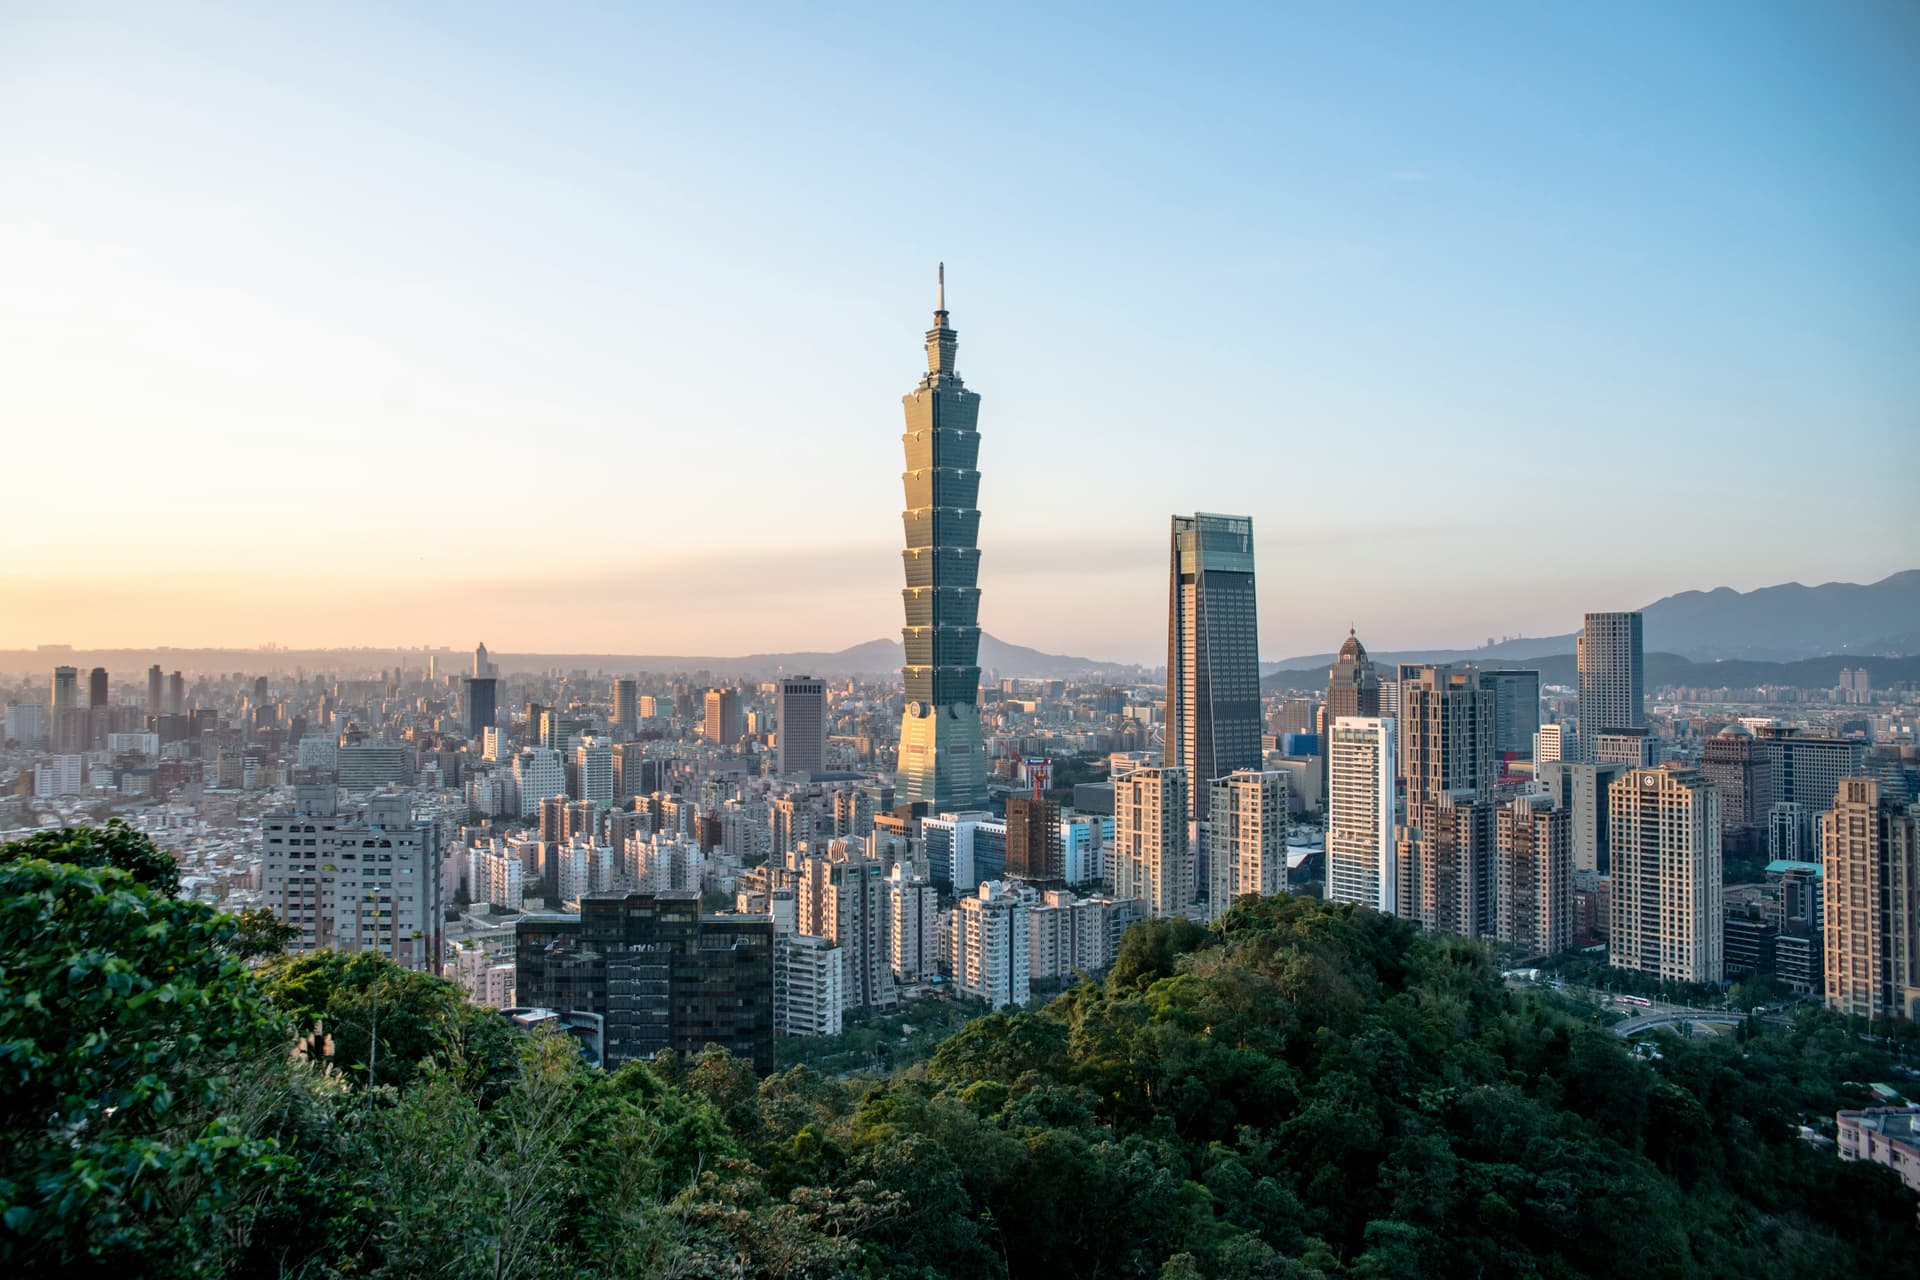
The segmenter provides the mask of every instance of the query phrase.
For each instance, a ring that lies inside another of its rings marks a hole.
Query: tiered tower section
[[[979,807],[986,803],[985,763],[978,709],[978,604],[978,395],[964,387],[955,369],[957,334],[948,325],[942,264],[934,326],[925,336],[929,372],[904,398],[905,587],[904,680],[907,701],[900,738],[896,797],[903,802],[925,802],[933,813]]]

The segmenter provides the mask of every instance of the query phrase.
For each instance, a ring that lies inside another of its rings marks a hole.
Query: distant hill
[[[1790,583],[1742,593],[1723,587],[1708,592],[1692,591],[1664,598],[1646,608],[1646,647],[1697,658],[1749,658],[1784,662],[1813,656],[1876,653],[1881,642],[1920,631],[1920,570],[1909,570],[1871,584],[1829,583],[1811,587]]]
[[[424,649],[365,648],[349,649],[136,649],[98,650],[60,649],[0,651],[0,672],[43,674],[51,665],[104,666],[120,680],[131,679],[152,663],[189,672],[320,672],[348,675],[372,674],[398,665],[417,673],[434,657],[443,671],[466,672],[471,653]],[[904,646],[895,639],[877,639],[836,651],[771,652],[736,656],[585,654],[520,654],[496,651],[490,655],[503,674],[554,669],[620,672],[706,672],[719,679],[770,675],[780,671],[830,677],[897,674],[904,662]],[[1128,665],[1048,653],[982,633],[980,649],[981,667],[996,677],[1062,678],[1127,677],[1140,670]]]
[[[1920,570],[1909,570],[1870,584],[1830,583],[1810,587],[1794,582],[1743,592],[1724,587],[1669,596],[1643,607],[1645,650],[1703,661],[1734,659],[1787,662],[1838,655],[1896,657],[1920,652]],[[1377,663],[1518,660],[1530,661],[1575,653],[1576,633],[1546,637],[1518,638],[1473,650],[1420,650],[1371,653]],[[1333,652],[1263,664],[1263,672],[1322,670],[1333,662]]]
[[[1830,689],[1838,686],[1838,673],[1843,667],[1865,668],[1874,688],[1886,688],[1901,682],[1920,682],[1920,656],[1891,658],[1832,655],[1784,663],[1737,659],[1704,662],[1669,653],[1648,652],[1645,656],[1645,679],[1648,692],[1661,687],[1744,688],[1772,685],[1806,689]],[[1578,681],[1574,655],[1560,654],[1534,660],[1464,657],[1487,669],[1527,668],[1540,671],[1542,684],[1573,687]],[[1268,690],[1325,691],[1327,670],[1323,667],[1287,669],[1264,677],[1261,685]]]

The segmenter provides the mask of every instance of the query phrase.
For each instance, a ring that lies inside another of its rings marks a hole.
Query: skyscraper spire
[[[934,327],[928,330],[925,337],[929,372],[921,385],[932,386],[944,380],[959,383],[955,363],[957,347],[957,334],[949,327],[944,295],[944,261],[938,267],[937,307],[934,317]]]

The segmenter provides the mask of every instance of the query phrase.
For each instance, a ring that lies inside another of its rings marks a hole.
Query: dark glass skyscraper
[[[1191,517],[1173,516],[1171,536],[1165,763],[1188,768],[1194,818],[1203,817],[1211,780],[1239,770],[1259,770],[1263,763],[1253,539],[1250,518],[1202,513]]]
[[[495,725],[497,707],[497,683],[495,677],[467,677],[468,737],[476,742],[482,740],[485,728]]]
[[[933,813],[982,806],[986,799],[984,751],[978,708],[978,561],[978,393],[965,389],[955,370],[957,335],[948,325],[942,265],[934,327],[924,335],[929,369],[915,390],[904,396],[905,503],[904,680],[907,701],[900,737],[896,798],[903,803],[925,802]]]

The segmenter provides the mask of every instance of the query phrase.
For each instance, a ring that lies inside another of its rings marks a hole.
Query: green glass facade
[[[949,327],[942,278],[941,299],[926,340],[928,371],[917,387],[903,398],[906,428],[904,435],[904,627],[906,707],[902,725],[896,794],[901,802],[925,802],[933,812],[979,807],[986,802],[984,750],[978,712],[978,602],[978,395],[964,387],[954,367],[958,335]]]

